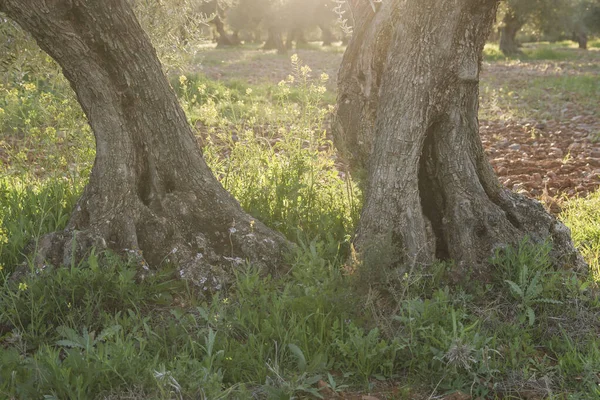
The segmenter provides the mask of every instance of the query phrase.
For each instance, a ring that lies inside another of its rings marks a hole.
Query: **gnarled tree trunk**
[[[367,257],[370,249],[390,251],[395,264],[429,264],[436,258],[456,260],[458,278],[471,268],[477,273],[487,275],[487,261],[496,248],[517,243],[526,236],[538,242],[552,240],[556,262],[581,265],[582,261],[572,244],[568,229],[545,211],[539,203],[505,189],[498,181],[485,155],[478,131],[478,89],[482,50],[494,19],[497,5],[497,0],[388,0],[380,3],[374,13],[369,2],[350,0],[355,18],[354,34],[343,58],[338,81],[338,105],[333,134],[338,148],[356,170],[366,170],[365,201],[354,243],[358,251]]]
[[[522,27],[524,23],[520,17],[514,12],[512,10],[508,10],[503,19],[503,25],[500,29],[500,38],[499,47],[505,56],[513,56],[521,53],[518,43],[516,39],[516,35]]]
[[[216,180],[205,163],[190,127],[174,93],[162,71],[160,63],[149,40],[138,23],[126,0],[54,0],[33,0],[25,2],[18,0],[0,0],[0,9],[34,36],[41,47],[59,63],[71,84],[95,134],[96,144],[96,158],[89,182],[71,217],[66,231],[47,236],[41,240],[41,254],[56,263],[69,262],[72,248],[83,249],[92,245],[119,250],[128,249],[143,257],[151,267],[160,267],[167,259],[182,265],[181,275],[196,281],[203,286],[218,285],[220,275],[226,275],[233,259],[249,259],[274,269],[279,265],[281,251],[286,242],[283,237],[248,216]]]

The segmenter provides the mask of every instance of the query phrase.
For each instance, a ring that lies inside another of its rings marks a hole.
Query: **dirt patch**
[[[199,63],[194,69],[213,79],[225,80],[234,79],[242,79],[252,84],[269,83],[278,83],[292,73],[291,56],[297,54],[301,63],[310,67],[313,71],[312,76],[318,77],[323,72],[327,73],[330,77],[327,88],[334,91],[337,83],[337,73],[343,56],[343,48],[339,46],[328,46],[321,49],[295,49],[284,55],[277,54],[275,50],[266,51],[255,49],[214,49],[203,51],[198,58]]]
[[[503,121],[480,121],[480,132],[486,152],[501,182],[510,189],[521,192],[529,196],[540,198],[547,203],[552,203],[552,211],[559,211],[553,201],[566,197],[585,196],[600,187],[600,144],[594,142],[593,134],[599,130],[598,121],[592,117],[574,116],[571,121],[538,123],[518,123]]]

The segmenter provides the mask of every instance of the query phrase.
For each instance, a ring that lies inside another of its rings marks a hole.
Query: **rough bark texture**
[[[511,11],[508,11],[505,15],[503,21],[503,25],[500,29],[500,38],[499,47],[505,56],[512,56],[521,53],[518,43],[515,36],[522,27],[524,23],[518,15]]]
[[[350,0],[355,20],[354,33],[343,59],[338,82],[338,107],[333,126],[336,145],[355,171],[366,171],[365,202],[354,243],[359,252],[368,253],[370,249],[390,245],[395,264],[428,264],[437,258],[456,260],[459,277],[469,269],[482,274],[487,274],[487,261],[497,248],[516,244],[526,236],[537,242],[553,241],[556,263],[577,266],[584,265],[571,242],[569,230],[544,210],[540,203],[511,192],[500,185],[485,155],[478,132],[478,89],[482,50],[495,16],[497,0],[389,0],[378,4],[377,12],[373,12],[369,3],[361,0]]]
[[[54,263],[69,263],[74,254],[92,245],[119,250],[127,249],[141,257],[152,267],[159,267],[169,260],[182,266],[181,274],[203,286],[217,285],[234,263],[249,259],[273,269],[279,266],[282,249],[287,243],[283,238],[243,212],[236,200],[231,197],[216,180],[205,163],[182,109],[162,70],[152,45],[138,23],[126,0],[33,0],[25,2],[18,0],[0,0],[0,9],[31,33],[43,49],[59,63],[71,84],[95,134],[96,144],[96,158],[89,182],[71,217],[66,230],[41,239],[40,263],[44,257]]]

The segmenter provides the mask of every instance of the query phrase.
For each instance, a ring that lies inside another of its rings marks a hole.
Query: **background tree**
[[[478,96],[482,51],[496,15],[498,0],[436,0],[414,1],[390,0],[378,3],[376,13],[367,1],[349,0],[355,20],[353,36],[343,58],[338,80],[338,101],[334,129],[336,144],[356,171],[365,171],[365,200],[354,243],[366,260],[384,250],[390,253],[390,266],[428,264],[437,258],[455,260],[459,277],[472,270],[485,276],[487,261],[497,248],[515,244],[527,236],[536,242],[552,241],[556,264],[581,265],[581,259],[571,242],[569,229],[544,210],[540,203],[508,190],[499,183],[485,155],[478,131]]]
[[[517,34],[525,24],[531,25],[538,30],[542,30],[545,25],[556,24],[556,20],[571,18],[564,14],[565,5],[567,0],[508,0],[500,4],[500,17],[502,21],[500,28],[500,50],[507,56],[514,55],[520,53],[519,46],[516,37]]]
[[[261,41],[261,24],[268,13],[269,7],[269,0],[238,0],[226,13],[226,22],[233,30],[236,37],[241,32],[252,41],[257,42]]]
[[[214,15],[214,5],[212,0],[209,4],[202,0],[167,0],[163,1],[141,0],[131,0],[130,3],[140,24],[152,40],[153,45],[165,69],[180,67],[180,63],[189,59],[183,56],[193,57],[199,49],[206,41],[207,36],[206,29],[211,19]]]
[[[287,243],[283,238],[243,212],[237,202],[218,183],[205,163],[190,127],[174,93],[164,75],[155,52],[126,0],[88,1],[55,1],[50,8],[44,0],[37,0],[24,3],[17,0],[0,0],[0,9],[32,35],[43,50],[55,59],[71,84],[95,134],[96,144],[96,158],[89,182],[71,217],[66,230],[43,237],[39,244],[39,254],[55,263],[68,263],[75,254],[92,246],[120,251],[127,249],[143,257],[151,266],[160,267],[167,259],[181,265],[183,275],[204,285],[219,284],[236,258],[249,259],[271,268],[279,267],[282,248]]]
[[[559,8],[555,14],[542,19],[540,29],[545,36],[552,40],[559,40],[567,38],[577,42],[580,49],[587,49],[588,36],[600,33],[600,5],[597,1],[583,0],[563,0]]]
[[[288,28],[288,38],[286,44],[287,48],[291,50],[293,41],[300,43],[306,42],[304,35],[305,32],[318,26],[321,32],[321,37],[324,46],[331,45],[334,40],[332,29],[336,21],[337,16],[333,11],[336,4],[329,0],[290,0],[285,9],[285,18],[289,21]]]
[[[255,33],[259,24],[267,31],[267,39],[262,49],[276,49],[281,53],[293,47],[293,43],[306,43],[305,33],[317,27],[321,30],[323,45],[330,45],[334,39],[333,28],[337,17],[333,10],[335,3],[329,0],[241,0],[227,12],[227,23],[236,31],[251,31]]]

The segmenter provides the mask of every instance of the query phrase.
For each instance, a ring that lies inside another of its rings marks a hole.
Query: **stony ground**
[[[600,187],[600,143],[596,142],[600,137],[600,105],[584,93],[590,93],[600,97],[600,50],[584,52],[567,47],[557,53],[551,53],[550,58],[558,55],[559,60],[499,61],[485,61],[482,74],[480,123],[482,141],[501,182],[509,188],[543,200],[553,212],[559,212],[561,199],[584,196]],[[316,77],[323,71],[331,76],[328,89],[334,91],[338,68],[344,53],[341,47],[320,48],[316,47],[295,50],[284,56],[252,49],[205,50],[200,56],[200,70],[213,79],[242,79],[252,83],[279,82],[290,74],[290,55],[296,52],[304,63],[311,67]],[[574,77],[591,77],[587,80],[564,81]],[[570,92],[567,83],[574,85],[579,92]]]

